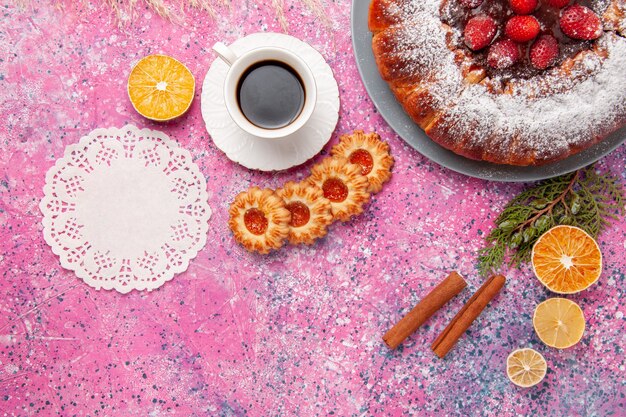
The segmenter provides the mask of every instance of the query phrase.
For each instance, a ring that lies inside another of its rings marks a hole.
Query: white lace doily
[[[39,205],[43,215],[44,237],[65,268],[72,270],[89,285],[97,289],[114,289],[125,294],[133,290],[153,290],[187,269],[189,262],[205,244],[211,210],[207,201],[206,181],[188,152],[162,132],[126,126],[124,128],[96,129],[65,149],[65,153],[47,173],[43,199]]]

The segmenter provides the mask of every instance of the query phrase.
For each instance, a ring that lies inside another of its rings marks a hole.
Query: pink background
[[[274,10],[264,2],[233,0],[229,7],[218,7],[215,20],[204,11],[188,10],[180,21],[171,23],[138,5],[133,25],[120,26],[106,7],[96,4],[33,2],[33,8],[0,4],[0,140],[0,416],[61,415],[95,416],[370,415],[609,415],[625,415],[626,374],[625,367],[626,324],[624,313],[626,223],[615,224],[600,237],[606,271],[596,286],[570,298],[582,305],[588,325],[580,344],[562,352],[543,346],[532,329],[531,316],[536,304],[550,296],[527,268],[505,271],[509,283],[444,360],[436,358],[428,346],[483,280],[476,273],[476,254],[499,209],[524,186],[471,179],[435,165],[408,147],[388,128],[371,103],[358,76],[350,41],[348,1],[323,1],[325,20],[298,1],[286,1],[287,32],[309,42],[327,58],[339,82],[342,104],[340,121],[331,145],[340,134],[357,128],[377,131],[389,142],[396,161],[393,180],[368,206],[365,214],[349,223],[334,225],[329,236],[310,247],[288,247],[270,256],[250,255],[234,242],[227,226],[227,207],[237,193],[251,185],[276,187],[288,180],[304,178],[314,160],[283,173],[254,173],[229,161],[211,142],[200,116],[200,85],[214,57],[210,47],[218,39],[228,43],[251,32],[282,31]],[[96,127],[121,126],[128,123],[162,130],[190,151],[207,179],[212,215],[209,226],[209,242],[185,272],[153,293],[95,291],[66,270],[43,241],[39,206],[45,173],[66,147]],[[132,64],[145,55],[160,52],[183,60],[197,78],[198,92],[189,113],[174,123],[153,124],[135,113],[126,96],[125,84]],[[396,351],[389,351],[380,340],[383,333],[451,270],[459,270],[470,285]],[[550,369],[543,383],[531,389],[518,389],[507,380],[503,365],[510,350],[530,345],[545,355]],[[598,165],[624,177],[624,145]]]

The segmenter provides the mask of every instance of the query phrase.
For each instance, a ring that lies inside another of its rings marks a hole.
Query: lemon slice
[[[157,121],[167,121],[180,116],[188,110],[193,100],[195,89],[195,80],[192,74],[186,66],[174,58],[164,55],[149,55],[140,60],[131,71],[128,81],[127,89],[130,100],[136,111],[146,118]]]
[[[530,387],[536,385],[544,379],[547,371],[547,364],[543,356],[536,351],[530,348],[518,349],[510,354],[507,359],[507,375],[514,384],[523,387]]]
[[[560,349],[564,349],[572,346],[578,343],[582,337],[585,329],[585,319],[581,308],[573,301],[563,298],[550,298],[539,304],[536,308],[533,317],[533,325],[536,332],[539,337],[546,345]]]
[[[602,256],[597,242],[583,230],[577,227],[560,225],[552,228],[542,235],[535,244],[532,251],[532,264],[535,275],[548,289],[556,293],[565,294],[577,293],[587,288],[598,280],[602,270]]]

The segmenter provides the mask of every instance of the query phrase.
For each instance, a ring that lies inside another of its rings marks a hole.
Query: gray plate
[[[371,46],[372,35],[367,26],[369,6],[370,0],[354,0],[352,6],[351,24],[353,45],[358,69],[367,91],[379,112],[392,129],[410,145],[423,155],[435,162],[454,171],[474,177],[490,180],[516,182],[540,180],[568,173],[590,164],[611,152],[626,140],[626,128],[621,128],[594,146],[564,160],[538,167],[519,167],[493,164],[469,159],[456,154],[440,146],[430,139],[424,132],[404,111],[384,80],[380,77]]]

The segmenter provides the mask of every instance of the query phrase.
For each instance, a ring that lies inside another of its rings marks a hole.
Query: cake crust
[[[591,7],[603,19],[604,33],[596,41],[584,43],[580,50],[570,50],[557,66],[542,72],[523,77],[507,76],[487,70],[463,44],[461,31],[446,20],[449,14],[455,14],[456,0],[371,0],[368,25],[373,34],[372,46],[379,72],[407,113],[431,139],[447,149],[471,159],[518,166],[541,165],[564,159],[593,145],[626,124],[626,39],[624,35],[626,2],[622,0],[592,1]]]

